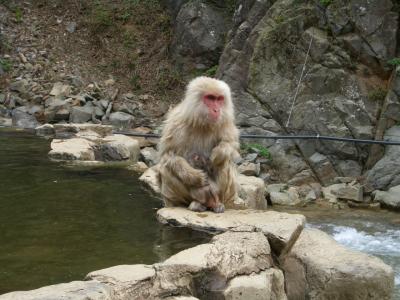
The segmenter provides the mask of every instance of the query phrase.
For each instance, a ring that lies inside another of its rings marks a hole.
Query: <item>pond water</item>
[[[49,161],[47,154],[50,142],[23,132],[0,130],[0,294],[10,291],[31,289],[46,285],[82,279],[88,272],[120,264],[131,264],[140,263],[151,264],[162,260],[179,251],[209,240],[209,235],[181,228],[173,228],[160,225],[155,218],[155,210],[161,206],[160,201],[149,194],[137,179],[137,175],[122,168],[72,168],[62,164]],[[354,249],[378,256],[394,268],[396,275],[396,293],[393,299],[400,299],[400,214],[388,212],[374,212],[351,210],[336,211],[313,206],[299,210],[285,208],[280,210],[306,215],[310,227],[318,228],[330,234],[340,243]]]
[[[149,195],[137,179],[137,175],[122,168],[70,168],[48,160],[49,142],[23,132],[0,130],[0,294],[16,290],[27,290],[51,284],[83,279],[88,272],[120,264],[131,264],[140,263],[151,264],[162,260],[179,251],[209,240],[207,235],[186,229],[176,229],[160,225],[155,218],[155,212],[161,205],[159,200]]]

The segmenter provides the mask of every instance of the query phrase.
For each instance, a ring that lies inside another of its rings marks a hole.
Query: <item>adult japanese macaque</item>
[[[223,81],[207,77],[198,77],[190,82],[186,90],[184,100],[169,113],[164,125],[162,136],[159,145],[160,158],[159,171],[160,188],[166,206],[185,206],[194,211],[203,211],[208,208],[218,213],[224,212],[225,207],[232,207],[237,193],[237,175],[234,159],[239,156],[239,133],[234,121],[234,110],[229,86]]]

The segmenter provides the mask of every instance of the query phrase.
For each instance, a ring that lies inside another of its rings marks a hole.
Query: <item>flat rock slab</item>
[[[51,149],[52,149],[49,153],[49,157],[53,159],[60,160],[73,160],[94,161],[95,159],[94,152],[92,148],[94,143],[85,139],[81,138],[72,138],[66,140],[54,139],[51,143]]]
[[[221,214],[216,214],[212,212],[202,212],[204,213],[193,212],[185,208],[175,207],[171,208],[163,208],[157,211],[157,219],[162,223],[174,226],[179,226],[188,227],[197,230],[205,231],[214,233],[232,230],[241,231],[261,231],[268,239],[274,252],[279,256],[288,252],[296,241],[303,229],[306,220],[303,215],[282,213],[272,211],[242,210],[227,210]]]
[[[109,286],[104,285],[97,281],[76,281],[68,283],[60,284],[48,286],[30,291],[13,292],[2,295],[0,295],[0,300],[54,300],[58,299],[67,300],[109,300],[113,299],[112,294],[112,290]]]

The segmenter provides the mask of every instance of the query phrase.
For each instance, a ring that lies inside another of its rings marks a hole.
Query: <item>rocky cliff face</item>
[[[234,92],[238,123],[244,133],[269,134],[314,134],[365,139],[383,139],[385,131],[400,122],[399,75],[395,70],[398,32],[399,26],[397,9],[391,0],[335,0],[329,1],[285,0],[237,1],[231,23],[225,21],[227,16],[219,18],[224,25],[216,24],[215,17],[210,18],[215,22],[207,21],[210,15],[204,14],[205,6],[217,13],[221,11],[213,1],[181,1],[181,5],[169,6],[177,16],[175,24],[176,43],[171,48],[182,47],[180,39],[190,31],[198,42],[186,44],[192,51],[180,52],[176,57],[181,59],[198,50],[209,38],[188,21],[183,24],[180,17],[198,7],[196,17],[206,24],[208,35],[226,36],[219,62],[217,76],[230,84]],[[400,151],[397,146],[388,149],[386,155],[381,147],[339,142],[311,141],[299,141],[293,142],[264,140],[263,144],[270,148],[275,166],[279,171],[282,180],[296,180],[303,177],[318,178],[323,184],[329,184],[336,176],[354,176],[367,175],[371,185],[377,189],[388,188],[395,185],[400,169],[397,165],[387,166],[389,160]],[[207,66],[213,65],[208,58],[218,55],[220,47],[209,46],[197,62],[204,61]],[[219,1],[227,5],[228,1]]]

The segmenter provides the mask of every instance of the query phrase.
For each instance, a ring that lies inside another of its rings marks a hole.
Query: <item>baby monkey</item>
[[[189,157],[188,161],[191,166],[195,168],[203,171],[207,174],[208,178],[206,185],[201,187],[192,189],[190,193],[191,198],[194,199],[190,204],[188,208],[193,211],[203,212],[208,209],[212,210],[216,213],[223,213],[225,209],[224,204],[221,203],[219,199],[217,185],[213,182],[214,175],[214,171],[211,164],[210,159],[202,155],[196,153],[192,153]]]

